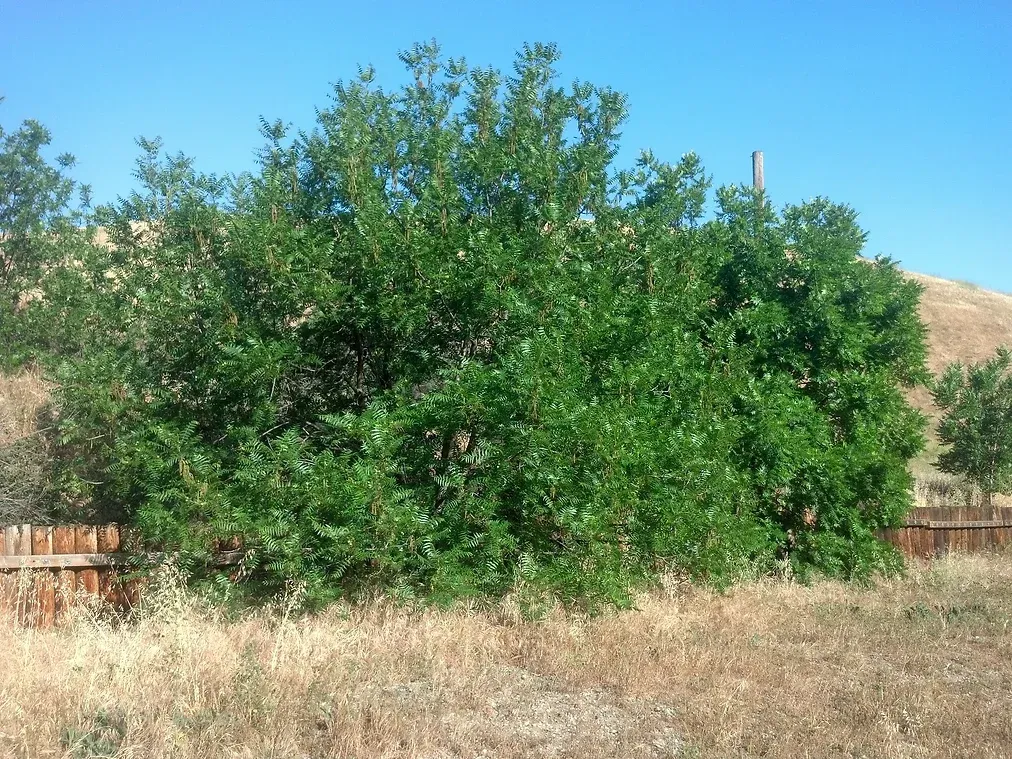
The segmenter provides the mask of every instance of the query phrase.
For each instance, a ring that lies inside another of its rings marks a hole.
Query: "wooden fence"
[[[121,608],[129,608],[138,602],[139,587],[137,581],[123,581],[122,575],[128,573],[127,556],[122,549],[129,540],[127,531],[115,524],[97,525],[36,526],[23,524],[0,527],[0,611],[16,615],[20,622],[34,626],[49,626],[66,612],[70,605],[82,599],[99,598]]]
[[[23,624],[46,627],[59,620],[73,604],[83,599],[100,599],[121,609],[129,609],[139,604],[141,582],[131,575],[131,557],[141,553],[128,529],[115,524],[43,526],[23,525],[0,526],[0,614],[13,615]],[[914,509],[900,528],[880,531],[880,537],[895,544],[906,556],[929,558],[951,551],[971,552],[1001,549],[1012,544],[1012,507],[919,507]],[[242,557],[239,540],[218,544],[212,565],[236,568]]]
[[[143,551],[134,531],[118,524],[41,526],[21,525],[0,526],[0,616],[13,617],[27,626],[48,627],[61,619],[73,604],[83,601],[100,600],[123,611],[138,606],[144,581],[137,570],[157,563],[165,558],[165,554]],[[215,541],[207,567],[229,571],[232,578],[237,579],[244,554],[239,538]]]
[[[909,514],[902,528],[881,531],[881,536],[895,545],[906,555],[912,557],[929,558],[952,551],[971,552],[998,550],[1012,543],[1012,507],[918,507]]]

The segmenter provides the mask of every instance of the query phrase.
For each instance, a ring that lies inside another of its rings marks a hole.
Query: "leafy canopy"
[[[613,168],[626,104],[622,94],[581,82],[559,86],[554,46],[525,46],[509,74],[442,59],[433,43],[405,52],[408,85],[388,92],[367,69],[354,81],[337,84],[313,131],[291,135],[282,123],[263,123],[265,143],[257,172],[227,179],[198,174],[184,156],[165,157],[157,141],[141,141],[140,191],[97,213],[115,244],[82,248],[83,265],[42,282],[67,297],[40,299],[30,311],[67,331],[51,362],[60,381],[68,492],[138,523],[152,540],[198,550],[215,538],[241,534],[249,547],[248,578],[268,588],[297,577],[320,599],[367,585],[440,597],[548,592],[568,599],[621,601],[632,586],[670,567],[718,583],[789,560],[797,571],[862,574],[891,559],[873,532],[898,520],[910,506],[907,461],[921,447],[923,419],[907,405],[899,387],[923,379],[923,327],[915,314],[919,291],[889,260],[860,260],[865,237],[851,209],[819,199],[777,212],[749,188],[720,188],[715,212],[705,221],[709,180],[694,153],[670,165],[647,153],[631,171]],[[77,308],[89,314],[88,329],[74,333],[69,316]]]

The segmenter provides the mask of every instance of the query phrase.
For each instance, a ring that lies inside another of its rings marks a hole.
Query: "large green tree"
[[[524,47],[510,75],[442,59],[426,44],[403,54],[410,84],[390,92],[376,84],[372,70],[336,87],[313,132],[290,135],[282,124],[263,123],[266,142],[258,172],[226,180],[197,174],[185,157],[164,158],[157,143],[142,142],[138,192],[100,213],[115,245],[93,261],[93,343],[60,364],[64,439],[78,457],[78,489],[100,507],[124,513],[156,540],[190,547],[237,532],[247,540],[250,577],[270,584],[298,576],[321,598],[368,581],[409,593],[493,595],[523,588],[581,599],[620,598],[637,582],[669,567],[721,582],[789,559],[797,570],[849,575],[879,567],[889,554],[873,535],[910,507],[907,461],[921,446],[922,418],[905,403],[900,387],[923,378],[923,328],[915,314],[919,291],[890,261],[859,259],[865,239],[852,210],[820,199],[778,212],[750,189],[722,188],[710,219],[704,212],[710,182],[693,153],[670,165],[646,153],[631,171],[613,168],[626,104],[621,94],[580,82],[558,86],[553,46]]]

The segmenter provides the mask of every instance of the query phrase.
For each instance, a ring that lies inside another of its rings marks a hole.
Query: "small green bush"
[[[989,360],[967,366],[957,363],[949,365],[933,388],[935,402],[944,413],[937,429],[940,441],[951,447],[939,456],[938,466],[944,472],[963,475],[982,491],[985,506],[990,506],[992,493],[1012,494],[1012,370],[1012,353],[1000,347],[995,356]]]

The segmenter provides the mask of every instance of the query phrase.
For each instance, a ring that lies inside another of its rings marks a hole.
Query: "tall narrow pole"
[[[754,188],[761,191],[764,190],[763,155],[762,151],[754,151],[752,154],[753,178],[753,184]]]
[[[764,184],[763,155],[762,151],[755,151],[752,153],[753,175],[753,187],[763,195],[761,202],[765,207]]]

